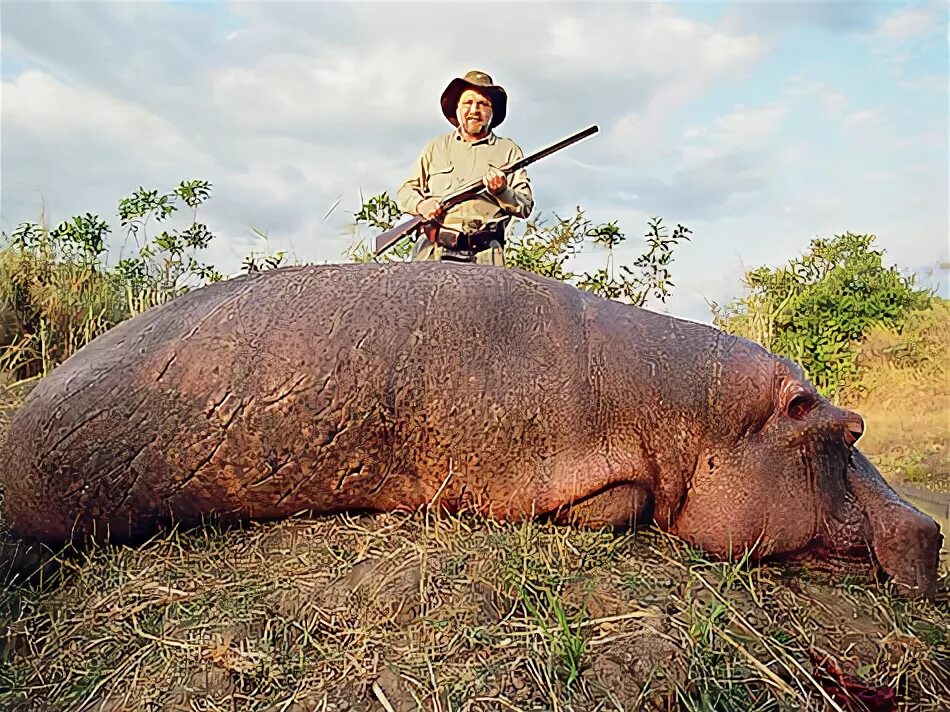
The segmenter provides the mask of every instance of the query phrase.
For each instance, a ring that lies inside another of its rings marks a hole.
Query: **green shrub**
[[[21,224],[9,239],[5,234],[0,250],[0,310],[3,326],[0,342],[0,370],[11,373],[16,380],[47,374],[55,365],[130,314],[123,286],[116,276],[103,269],[99,259],[105,248],[92,231],[101,232],[102,222],[77,218],[72,222],[50,232],[32,223]]]
[[[112,228],[96,215],[87,214],[71,218],[51,230],[39,223],[21,222],[11,234],[0,236],[0,370],[19,380],[44,375],[90,341],[124,319],[176,297],[193,286],[222,278],[215,269],[196,260],[195,254],[208,246],[213,236],[197,219],[197,207],[211,195],[208,181],[182,181],[175,190],[164,194],[142,188],[118,202],[118,213],[126,233],[126,245],[131,237],[139,248],[132,256],[121,259],[114,265],[108,265],[106,239]],[[164,222],[183,205],[192,210],[191,223],[183,230],[164,230],[153,238],[148,237],[149,221]]]
[[[729,332],[755,340],[771,350],[799,363],[819,390],[829,396],[836,396],[856,375],[855,347],[875,326],[900,331],[909,312],[928,306],[931,293],[916,286],[914,277],[903,275],[895,266],[885,267],[883,261],[884,251],[872,248],[876,236],[847,233],[828,240],[814,238],[807,253],[779,268],[761,267],[745,273],[746,294],[724,306],[711,305],[716,325]]]
[[[690,229],[678,224],[671,236],[661,218],[655,217],[648,221],[648,231],[645,235],[647,250],[633,262],[632,268],[625,265],[615,268],[613,250],[627,238],[615,222],[593,225],[579,205],[571,218],[555,217],[555,223],[548,225],[539,218],[528,219],[519,230],[509,235],[505,250],[505,265],[571,283],[580,288],[610,299],[616,299],[643,306],[651,296],[665,302],[673,285],[668,267],[672,261],[673,249],[679,242],[689,240]],[[393,227],[401,213],[395,201],[384,192],[365,201],[354,217],[353,231],[357,238],[344,254],[355,262],[368,262],[374,259],[373,253],[358,233],[363,224],[382,232]],[[606,248],[606,268],[580,274],[570,270],[569,261],[582,250],[585,243]],[[378,259],[385,261],[405,261],[409,259],[416,238],[408,236]]]

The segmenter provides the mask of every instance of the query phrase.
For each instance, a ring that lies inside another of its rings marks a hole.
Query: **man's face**
[[[491,102],[484,94],[472,89],[468,89],[460,95],[457,111],[457,118],[462,129],[471,136],[480,136],[487,133],[493,114]]]

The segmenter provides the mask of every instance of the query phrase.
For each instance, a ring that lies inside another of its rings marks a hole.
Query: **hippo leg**
[[[653,507],[653,494],[645,485],[628,482],[620,482],[583,499],[562,507],[552,513],[552,521],[557,524],[571,525],[592,528],[611,527],[621,529],[627,529],[649,520]]]

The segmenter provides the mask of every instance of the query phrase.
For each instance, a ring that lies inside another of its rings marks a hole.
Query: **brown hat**
[[[492,103],[493,114],[490,129],[502,123],[506,115],[507,101],[507,95],[503,87],[493,84],[492,78],[486,73],[476,70],[471,70],[462,78],[455,78],[451,81],[443,92],[441,98],[441,106],[444,115],[454,126],[458,126],[456,114],[459,98],[466,89],[475,89],[485,94]]]

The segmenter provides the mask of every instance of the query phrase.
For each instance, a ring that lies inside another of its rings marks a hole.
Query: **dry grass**
[[[828,650],[844,668],[874,686],[896,686],[904,709],[935,710],[950,696],[947,575],[937,604],[898,601],[873,584],[856,580],[833,584],[812,573],[734,563],[712,563],[677,540],[651,530],[622,536],[528,523],[508,526],[462,518],[389,515],[360,519],[342,517],[255,525],[244,531],[207,528],[187,534],[172,532],[138,548],[108,547],[63,562],[60,571],[41,585],[8,580],[2,603],[4,625],[0,704],[5,709],[369,710],[390,707],[395,710],[835,709],[810,655]]]
[[[862,450],[868,454],[889,478],[950,494],[950,301],[936,299],[932,309],[914,314],[901,335],[881,329],[872,332],[861,347],[858,360],[861,371],[861,388],[847,395],[846,403],[859,411],[866,420],[866,432],[861,441]]]
[[[69,261],[58,262],[47,255],[37,255],[0,246],[0,368],[14,372],[20,378],[46,374],[59,363],[94,338],[130,315],[124,293],[115,280],[92,266]]]

